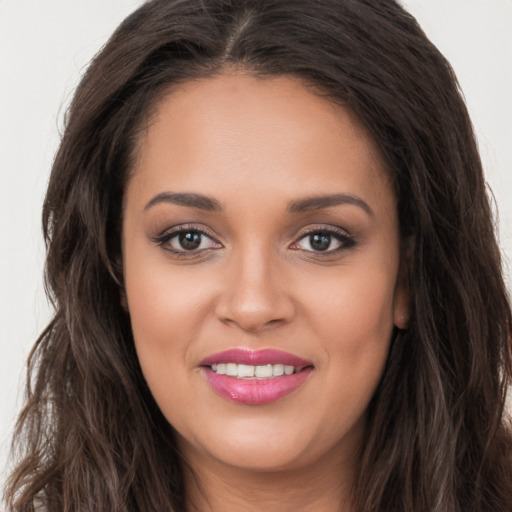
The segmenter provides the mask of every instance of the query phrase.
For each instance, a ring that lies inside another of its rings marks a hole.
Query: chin
[[[216,428],[205,429],[197,435],[180,436],[180,444],[185,456],[192,461],[199,453],[218,464],[238,468],[243,471],[266,472],[275,472],[295,470],[314,464],[326,454],[343,447],[345,437],[353,447],[353,433],[359,432],[359,427],[341,436],[342,440],[334,446],[332,437],[340,437],[340,432],[332,432],[330,436],[321,431],[321,427],[316,427],[291,417],[288,421],[282,419],[253,417],[235,421],[224,422]]]

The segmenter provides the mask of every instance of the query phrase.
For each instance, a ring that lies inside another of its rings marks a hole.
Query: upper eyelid
[[[341,236],[348,237],[352,237],[352,235],[345,229],[336,226],[325,224],[309,226],[300,230],[295,237],[296,240],[298,240],[313,233],[320,232],[326,232],[332,234],[337,234]]]
[[[212,233],[209,229],[202,226],[195,225],[191,224],[179,224],[171,227],[168,227],[155,236],[153,239],[162,238],[168,235],[174,235],[183,232],[191,231],[198,232],[209,237],[219,243],[221,243],[216,235]]]
[[[161,232],[161,234],[151,238],[151,241],[156,244],[156,246],[171,254],[174,254],[175,257],[182,257],[193,258],[213,249],[223,248],[224,246],[217,238],[204,229],[196,226],[176,225]],[[184,232],[196,232],[205,236],[220,247],[214,247],[199,249],[188,250],[171,248],[171,240],[181,233]]]
[[[352,235],[346,230],[336,226],[317,225],[319,226],[311,226],[297,235],[289,246],[289,248],[293,248],[293,246],[297,245],[309,236],[316,233],[326,233],[335,238],[340,242],[341,246],[335,249],[326,251],[325,252],[304,250],[305,252],[314,254],[319,257],[325,258],[339,253],[344,250],[358,245],[358,241],[356,237]],[[295,251],[300,249],[291,249]]]
[[[217,243],[224,246],[225,244],[221,242],[220,237],[213,233],[210,229],[203,225],[191,223],[186,223],[184,224],[177,224],[173,226],[165,228],[156,235],[151,237],[153,241],[157,242],[164,238],[170,239],[169,238],[181,232],[192,231],[198,232],[210,238]],[[291,245],[313,233],[321,232],[325,232],[342,237],[353,238],[353,237],[346,229],[330,224],[314,224],[301,228],[294,236]]]

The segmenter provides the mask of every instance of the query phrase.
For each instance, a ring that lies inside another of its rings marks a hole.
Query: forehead
[[[391,193],[387,171],[377,146],[352,111],[314,93],[298,79],[287,77],[258,78],[248,74],[234,73],[188,82],[175,87],[161,100],[140,137],[137,149],[133,177],[139,188],[151,188],[155,194],[168,189],[189,189],[200,193],[219,194],[220,200],[227,184],[242,189],[263,190],[280,188],[292,195],[294,190],[299,194],[329,193],[340,184],[356,193],[361,193],[361,187],[374,194]]]

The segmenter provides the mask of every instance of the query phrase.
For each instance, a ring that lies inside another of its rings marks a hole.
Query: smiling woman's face
[[[163,99],[140,141],[137,160],[126,190],[123,227],[123,247],[126,296],[138,357],[151,392],[166,418],[176,429],[182,451],[192,464],[217,464],[261,470],[292,469],[331,457],[342,463],[352,457],[359,446],[367,407],[382,374],[394,325],[402,326],[407,316],[406,291],[398,284],[399,240],[396,200],[378,149],[350,111],[312,93],[298,81],[288,78],[257,79],[246,74],[222,75],[182,85]]]

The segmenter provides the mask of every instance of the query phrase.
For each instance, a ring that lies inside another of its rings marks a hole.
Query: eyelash
[[[156,237],[152,238],[153,242],[167,251],[178,257],[196,257],[200,254],[213,249],[222,248],[222,244],[215,239],[209,232],[192,225],[182,225],[167,231]],[[326,257],[334,255],[358,245],[356,239],[345,232],[334,228],[318,227],[307,229],[297,240],[297,241],[290,245],[290,249],[300,251],[307,253],[312,253],[317,257]],[[209,239],[218,246],[199,249],[173,249],[168,243],[181,234],[188,234],[193,233]],[[304,240],[314,235],[325,235],[330,238],[330,245],[333,238],[341,244],[337,249],[315,250],[300,249],[297,245]]]
[[[151,240],[166,251],[167,251],[178,257],[196,257],[197,255],[215,247],[203,249],[188,250],[184,249],[179,250],[172,248],[169,244],[172,240],[172,239],[177,237],[181,234],[188,234],[192,233],[201,235],[201,237],[206,237],[211,240],[221,248],[223,245],[216,241],[212,235],[206,231],[195,226],[182,225],[167,231]]]
[[[310,228],[301,234],[300,238],[290,246],[294,250],[302,250],[308,253],[312,253],[317,257],[328,257],[339,253],[345,250],[355,247],[357,243],[356,239],[352,236],[345,232],[331,227],[328,228],[324,227],[313,227],[315,228]],[[313,251],[297,248],[293,248],[300,242],[314,235],[319,235],[317,234],[329,236],[331,240],[334,239],[340,243],[339,247],[335,249],[330,249]]]

